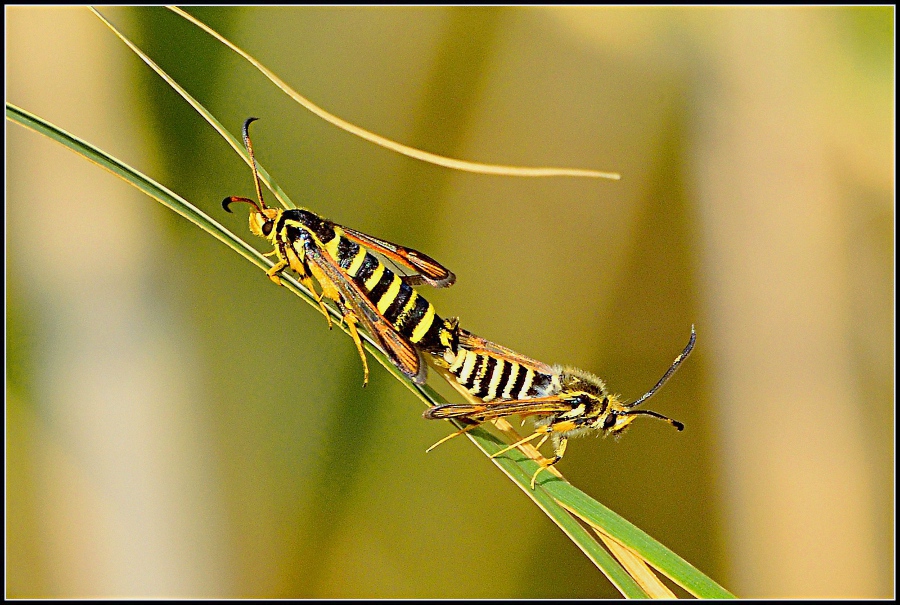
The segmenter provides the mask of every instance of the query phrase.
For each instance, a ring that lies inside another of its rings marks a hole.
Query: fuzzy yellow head
[[[282,212],[281,210],[266,207],[258,211],[251,212],[249,216],[249,222],[250,230],[256,235],[267,239],[274,242],[275,234],[275,226]]]

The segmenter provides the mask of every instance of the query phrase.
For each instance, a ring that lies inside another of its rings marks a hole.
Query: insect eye
[[[261,230],[264,236],[268,237],[270,234],[272,230],[273,226],[273,222],[271,221],[267,221],[262,225]]]
[[[616,424],[617,420],[617,416],[613,414],[610,414],[604,419],[602,427],[605,431],[611,428]]]

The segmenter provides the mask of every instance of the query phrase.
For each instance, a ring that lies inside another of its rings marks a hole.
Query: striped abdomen
[[[517,400],[548,396],[559,391],[560,387],[559,380],[557,376],[536,371],[532,368],[492,355],[474,352],[460,348],[450,363],[449,371],[456,376],[458,382],[474,396],[486,402],[496,399]]]
[[[288,240],[297,242],[300,238],[299,229],[305,228],[316,236],[330,256],[335,259],[348,278],[352,279],[384,318],[388,320],[400,334],[424,350],[436,355],[442,355],[449,345],[450,339],[444,320],[437,315],[432,304],[419,294],[375,256],[362,246],[344,236],[340,228],[308,211],[296,210],[284,212]],[[295,221],[299,224],[296,228],[290,224]]]

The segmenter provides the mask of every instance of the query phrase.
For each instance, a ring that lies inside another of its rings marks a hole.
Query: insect
[[[470,424],[433,445],[429,451],[441,443],[466,432],[486,421],[513,415],[538,417],[532,434],[492,455],[496,457],[524,444],[539,438],[538,449],[551,438],[555,454],[551,458],[542,460],[531,481],[532,490],[539,474],[561,460],[569,438],[595,431],[616,435],[621,434],[637,416],[643,415],[661,419],[681,431],[684,424],[652,411],[634,409],[651,397],[665,384],[691,352],[696,341],[696,333],[692,325],[689,342],[655,386],[632,403],[626,403],[610,393],[601,379],[585,371],[565,366],[551,366],[529,358],[463,330],[459,330],[457,351],[445,351],[445,360],[459,384],[484,403],[440,405],[430,408],[423,414],[426,419],[459,419]]]
[[[363,363],[365,385],[368,380],[368,366],[356,325],[361,323],[376,340],[395,366],[416,383],[423,384],[428,372],[420,351],[440,355],[453,348],[456,337],[457,320],[440,318],[431,304],[412,287],[425,284],[437,287],[448,287],[456,281],[453,273],[425,254],[334,223],[306,209],[283,210],[269,207],[264,203],[260,181],[249,135],[249,126],[257,118],[248,118],[243,125],[243,139],[251,160],[258,202],[248,198],[232,196],[222,200],[223,208],[230,213],[230,204],[243,203],[250,205],[249,225],[253,233],[269,241],[275,249],[266,256],[275,256],[278,262],[266,273],[277,285],[281,283],[279,275],[288,267],[298,274],[299,280],[315,297],[331,325],[323,299],[327,298],[335,303],[348,327]],[[412,274],[405,275],[393,271],[372,252],[382,255],[395,265],[411,270]],[[319,284],[321,292],[316,292],[312,279]]]
[[[245,203],[252,207],[249,217],[250,231],[270,242],[275,248],[266,256],[276,256],[277,262],[266,274],[277,284],[281,283],[279,275],[288,268],[296,272],[301,283],[314,295],[331,325],[324,299],[333,300],[347,324],[364,366],[364,385],[368,379],[368,367],[356,325],[361,322],[398,369],[419,385],[424,383],[428,372],[421,353],[429,354],[436,365],[450,373],[458,384],[483,403],[439,405],[424,412],[425,419],[461,419],[470,425],[438,442],[429,450],[485,421],[512,415],[538,416],[535,433],[496,453],[494,457],[539,438],[538,449],[551,437],[555,456],[542,460],[532,479],[532,489],[540,472],[556,464],[562,458],[569,438],[595,430],[618,435],[640,414],[660,418],[682,431],[683,425],[656,412],[634,409],[658,391],[691,352],[696,336],[692,326],[690,342],[655,386],[635,402],[627,404],[608,392],[602,380],[587,372],[570,367],[546,365],[461,329],[456,318],[441,319],[432,305],[412,288],[422,284],[446,288],[454,283],[455,275],[428,255],[334,223],[306,209],[281,210],[265,205],[248,128],[256,118],[249,118],[243,125],[243,137],[251,162],[258,201],[232,195],[221,202],[227,212],[233,203]],[[394,273],[376,254],[383,256],[393,265],[411,270],[412,274]]]

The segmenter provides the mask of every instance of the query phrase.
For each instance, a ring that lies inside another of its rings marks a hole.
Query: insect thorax
[[[583,391],[602,399],[604,396],[608,395],[605,384],[602,379],[591,373],[574,367],[557,365],[553,368],[559,374],[561,390],[574,392]]]

